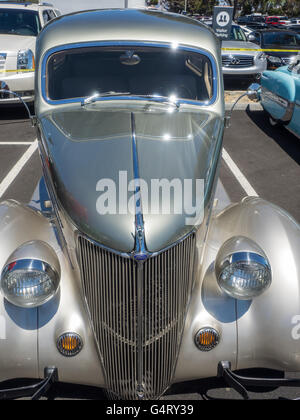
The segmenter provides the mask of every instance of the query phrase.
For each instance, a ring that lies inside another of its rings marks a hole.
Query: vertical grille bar
[[[195,237],[191,234],[181,242],[141,263],[136,263],[133,259],[124,257],[104,249],[81,236],[78,237],[78,254],[84,291],[95,335],[101,356],[106,379],[106,385],[112,397],[127,399],[139,399],[139,386],[144,398],[151,399],[161,395],[171,383],[176,365],[184,324],[192,286],[192,275],[195,247]]]

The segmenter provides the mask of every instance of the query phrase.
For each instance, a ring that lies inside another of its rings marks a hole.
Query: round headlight
[[[55,295],[59,286],[60,277],[59,264],[53,250],[46,244],[40,241],[36,241],[25,244],[16,251],[8,261],[3,270],[1,276],[1,291],[5,298],[11,303],[17,306],[25,308],[30,308],[39,306],[45,303]],[[38,258],[25,258],[26,254],[33,254],[34,249]],[[44,253],[45,259],[39,259],[40,255]],[[24,258],[18,258],[19,254],[24,254]]]
[[[276,56],[272,56],[268,55],[267,57],[269,61],[273,64],[282,64],[282,62],[281,58]]]
[[[221,248],[218,254],[216,262],[216,273],[218,283],[222,290],[232,297],[241,300],[249,300],[261,294],[270,286],[272,278],[270,265],[262,250],[252,241],[246,238],[240,237],[233,238],[225,243]],[[227,252],[232,248],[232,253]]]

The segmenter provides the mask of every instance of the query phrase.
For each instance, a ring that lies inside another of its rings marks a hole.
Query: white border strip
[[[31,141],[29,142],[0,142],[0,146],[5,145],[5,146],[10,145],[27,145],[29,146],[35,143]]]
[[[254,189],[240,170],[235,163],[231,158],[227,151],[223,148],[222,152],[222,156],[227,165],[233,174],[244,190],[248,196],[258,196],[257,192]]]
[[[18,175],[28,161],[37,149],[38,147],[38,142],[36,139],[30,146],[6,176],[0,184],[0,198],[2,197],[5,192]]]

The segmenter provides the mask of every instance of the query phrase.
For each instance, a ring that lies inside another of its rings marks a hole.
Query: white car
[[[300,18],[291,18],[291,24],[294,25],[299,25],[300,23]]]
[[[54,18],[60,15],[60,12],[50,4],[46,3],[39,4],[35,4],[28,2],[21,3],[5,1],[0,1],[0,87],[2,92],[0,92],[0,104],[11,104],[20,102],[17,97],[8,92],[11,91],[15,92],[26,102],[34,102],[34,81],[35,59],[35,51],[36,37],[44,25]],[[7,89],[7,93],[3,91]]]

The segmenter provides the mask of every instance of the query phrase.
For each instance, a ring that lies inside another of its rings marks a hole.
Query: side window
[[[45,25],[49,20],[50,22],[51,18],[48,12],[48,10],[44,10],[43,13],[43,20]]]
[[[50,17],[50,19],[54,19],[56,16],[53,10],[48,10],[48,13]]]
[[[56,17],[56,16],[53,10],[49,9],[51,10],[44,10],[43,12],[43,16],[44,24],[45,24],[51,20]]]

